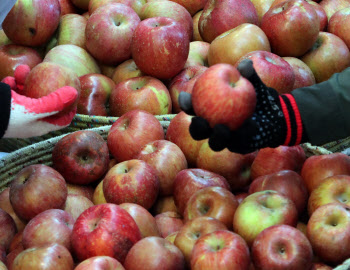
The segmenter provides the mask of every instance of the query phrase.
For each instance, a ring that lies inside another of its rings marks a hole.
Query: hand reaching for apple
[[[192,105],[192,95],[182,91],[179,96],[179,103],[182,110],[191,115],[195,115],[192,119],[189,130],[192,137],[196,140],[200,140],[209,138],[209,146],[215,151],[220,151],[227,147],[232,152],[244,154],[249,153],[264,147],[276,147],[280,145],[295,145],[299,144],[306,139],[306,134],[303,129],[302,122],[297,105],[294,98],[291,94],[279,95],[275,89],[268,87],[261,81],[254,68],[251,60],[248,59],[241,62],[237,68],[241,75],[250,81],[255,88],[256,96],[256,105],[252,116],[248,118],[237,129],[230,129],[227,125],[219,124],[211,127],[208,121],[202,117],[197,116]]]

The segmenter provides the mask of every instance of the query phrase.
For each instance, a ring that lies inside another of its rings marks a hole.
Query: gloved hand
[[[227,126],[220,124],[211,128],[206,119],[197,116],[193,117],[189,129],[191,136],[196,140],[200,140],[209,138],[209,145],[212,150],[216,151],[220,151],[227,147],[232,152],[244,154],[250,153],[262,148],[269,147],[277,147],[281,145],[297,145],[307,140],[307,135],[303,127],[301,118],[298,107],[292,94],[279,95],[277,91],[272,88],[266,86],[259,77],[254,68],[252,60],[246,59],[240,63],[237,68],[241,74],[252,83],[256,90],[257,102],[253,116],[245,121],[242,126],[235,130],[230,130]],[[191,94],[182,91],[179,96],[179,104],[182,110],[188,114],[195,115],[192,105],[191,98]]]

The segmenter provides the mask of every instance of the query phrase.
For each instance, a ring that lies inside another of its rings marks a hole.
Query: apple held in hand
[[[217,64],[210,67],[198,78],[193,87],[192,94],[192,100],[193,108],[197,116],[205,118],[213,128],[216,124],[223,124],[227,126],[232,130],[236,129],[247,119],[252,115],[255,109],[256,101],[256,94],[253,85],[245,78],[244,78],[234,66],[227,64]]]

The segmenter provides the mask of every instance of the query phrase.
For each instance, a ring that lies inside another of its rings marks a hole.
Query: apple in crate
[[[133,59],[129,59],[125,61],[116,66],[113,71],[111,79],[117,84],[123,81],[131,78],[138,77],[145,75],[142,71],[138,68]]]
[[[172,211],[168,211],[155,215],[155,220],[160,233],[161,237],[165,238],[171,234],[178,231],[183,227],[184,223],[184,221],[181,215],[176,212]]]
[[[350,4],[349,2],[349,6],[334,13],[330,19],[328,24],[327,31],[341,38],[345,43],[350,50],[350,35],[349,31],[350,19]]]
[[[333,14],[342,9],[350,6],[350,0],[321,0],[323,1],[318,1],[321,6],[325,11],[327,15],[329,21]]]
[[[59,4],[60,2],[61,12],[61,16],[65,15],[66,14],[74,13],[78,13],[78,9],[77,8],[71,1],[72,0],[58,0]]]
[[[79,14],[73,13],[75,14],[68,14],[61,16],[59,26],[57,30],[57,45],[67,44],[71,44],[76,45],[85,49],[86,39],[85,30],[87,22],[87,19],[83,16]]]
[[[67,183],[67,186],[68,194],[77,195],[81,195],[85,197],[90,200],[92,200],[93,195],[94,191],[94,185],[83,185],[73,184]]]
[[[194,40],[190,42],[189,54],[186,63],[184,67],[185,68],[192,66],[201,65],[199,66],[204,66],[208,67],[208,55],[210,44],[210,43],[204,41],[198,40]]]
[[[13,219],[7,212],[0,208],[0,247],[3,247],[5,252],[9,251],[9,246],[10,248],[11,243],[17,232],[17,229],[16,224]]]
[[[295,77],[294,86],[293,84],[293,89],[310,86],[315,84],[316,82],[315,78],[310,68],[302,61],[298,58],[294,57],[281,57],[290,64],[293,69]]]
[[[173,0],[173,2],[175,2],[181,5],[187,9],[187,11],[191,14],[192,18],[196,13],[204,8],[205,4],[208,1],[204,0]]]
[[[109,256],[95,256],[87,259],[79,263],[74,269],[75,270],[125,270],[125,269],[121,263],[117,260]]]
[[[52,151],[52,158],[53,166],[57,171],[61,173],[65,180],[69,183],[84,185],[88,184],[100,179],[107,171],[109,162],[109,152],[107,143],[99,133],[88,130],[81,130],[66,135],[56,143]]]
[[[68,194],[65,205],[63,209],[63,210],[67,212],[73,217],[74,221],[75,221],[82,212],[90,207],[94,205],[94,204],[91,200],[86,197],[81,195],[71,194],[68,193]]]
[[[213,127],[217,124],[223,124],[227,126],[232,130],[236,129],[247,119],[252,116],[255,109],[256,101],[256,95],[254,87],[247,79],[242,76],[236,68],[229,64],[216,64],[211,66],[198,78],[193,87],[192,92],[192,104],[196,115],[204,118],[208,121],[211,127]]]
[[[78,218],[74,224],[71,237],[71,242],[74,256],[80,262],[94,256],[103,255],[112,257],[123,263],[128,252],[135,243],[141,239],[141,233],[135,221],[126,210],[115,204],[107,203],[93,206],[84,211]]]

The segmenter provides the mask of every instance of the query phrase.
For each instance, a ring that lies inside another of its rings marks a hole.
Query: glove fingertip
[[[26,79],[30,71],[30,67],[27,65],[23,64],[18,66],[17,66],[14,72],[14,76],[16,83],[20,85],[24,85]]]
[[[189,127],[189,131],[191,135],[194,140],[201,140],[209,138],[210,135],[212,130],[208,122],[204,118],[195,116],[194,118],[193,116]]]
[[[60,98],[63,104],[68,105],[69,105],[75,102],[78,97],[79,93],[78,92],[74,87],[70,86],[65,86],[56,90],[54,93],[56,92],[56,93]]]
[[[192,96],[190,93],[182,91],[179,95],[178,98],[178,102],[181,109],[182,110],[186,113],[190,115],[195,115],[192,105]]]

